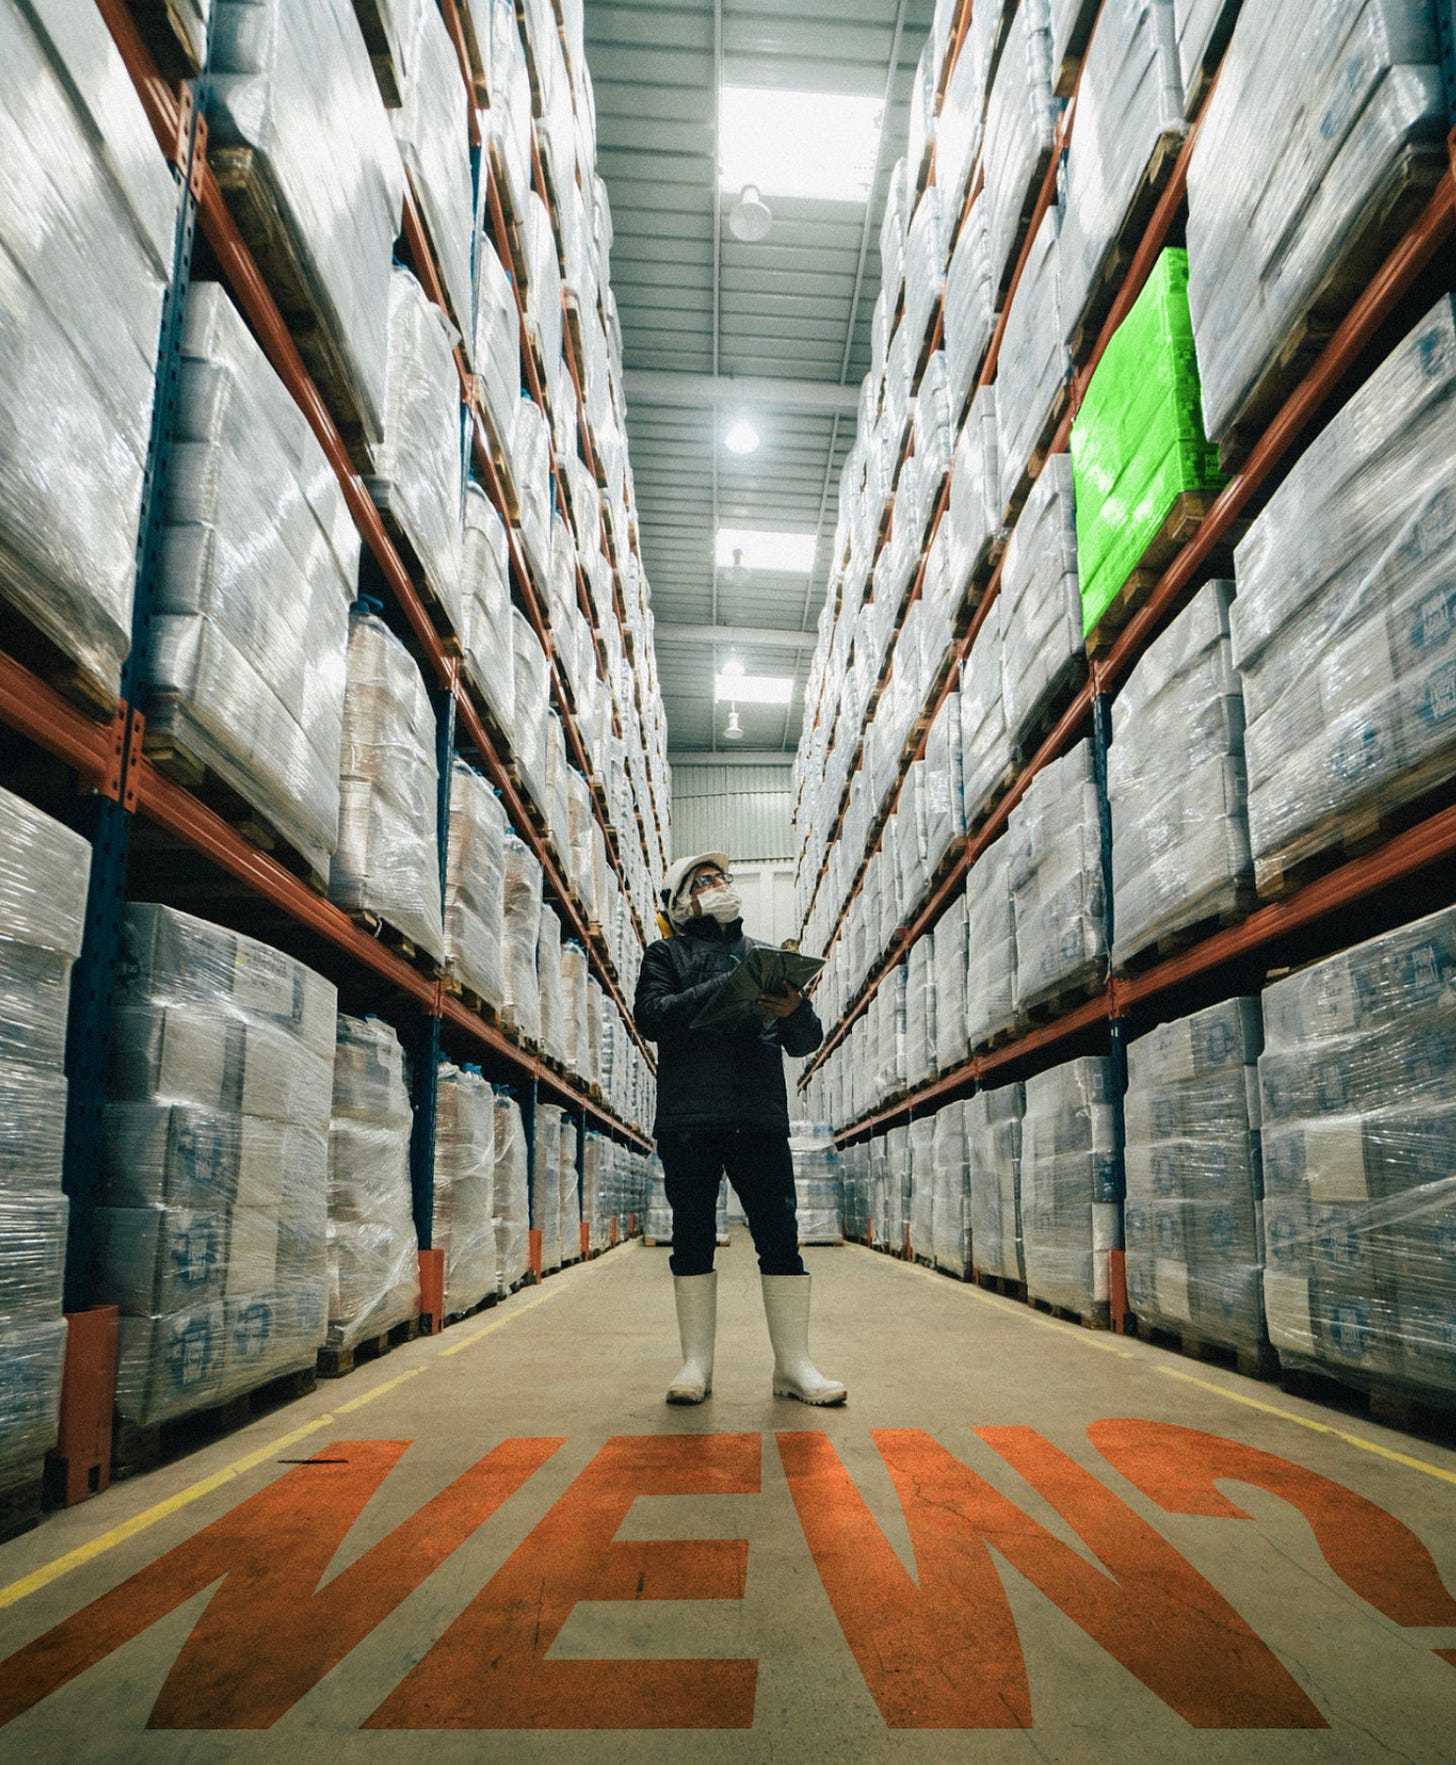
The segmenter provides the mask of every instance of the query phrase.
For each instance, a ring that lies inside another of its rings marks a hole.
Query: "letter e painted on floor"
[[[638,1496],[756,1494],[760,1490],[761,1438],[755,1434],[618,1437],[605,1446],[479,1594],[365,1725],[375,1729],[712,1729],[752,1727],[758,1662],[750,1659],[550,1660],[547,1655],[577,1602],[610,1600],[742,1600],[749,1548],[743,1539],[622,1541],[615,1536]]]

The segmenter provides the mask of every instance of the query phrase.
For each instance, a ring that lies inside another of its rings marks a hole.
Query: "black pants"
[[[713,1271],[716,1242],[716,1210],[721,1178],[725,1173],[743,1204],[763,1275],[799,1275],[805,1272],[798,1248],[796,1194],[791,1153],[786,1135],[727,1131],[662,1134],[657,1144],[673,1219],[672,1274],[693,1277]]]

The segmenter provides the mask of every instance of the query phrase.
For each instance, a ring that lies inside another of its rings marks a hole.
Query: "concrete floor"
[[[666,1252],[633,1246],[572,1271],[434,1339],[418,1341],[166,1469],[132,1480],[0,1550],[0,1760],[198,1762],[327,1756],[342,1761],[517,1759],[1147,1761],[1456,1761],[1456,1454],[1147,1345],[1093,1333],[857,1248],[814,1250],[816,1357],[852,1388],[847,1409],[816,1412],[769,1396],[769,1359],[751,1253],[741,1232],[720,1256],[720,1336],[714,1398],[700,1409],[667,1409],[660,1396],[676,1364]]]

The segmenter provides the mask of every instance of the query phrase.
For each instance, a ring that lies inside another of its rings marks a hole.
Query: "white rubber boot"
[[[799,1276],[760,1276],[770,1339],[774,1350],[773,1394],[777,1397],[791,1397],[810,1405],[827,1406],[846,1402],[847,1387],[820,1374],[808,1354],[808,1332],[812,1279],[808,1274]]]
[[[684,1365],[668,1389],[666,1400],[669,1404],[700,1404],[711,1392],[715,1340],[717,1271],[705,1275],[673,1278],[675,1303]]]

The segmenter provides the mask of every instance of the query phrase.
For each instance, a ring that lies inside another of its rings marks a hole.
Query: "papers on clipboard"
[[[755,1003],[761,994],[781,993],[788,985],[803,991],[824,967],[823,960],[776,947],[755,945],[714,995],[698,1012],[690,1027],[694,1029],[735,1028],[772,1021]]]

